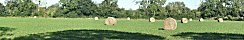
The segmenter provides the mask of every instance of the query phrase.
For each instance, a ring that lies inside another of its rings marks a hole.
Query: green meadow
[[[104,19],[97,20],[85,18],[0,18],[0,39],[5,40],[53,40],[79,40],[83,39],[92,40],[103,40],[112,39],[139,40],[169,40],[186,39],[186,40],[190,39],[194,40],[197,39],[201,39],[205,40],[210,39],[208,40],[225,39],[244,39],[244,21],[227,21],[220,23],[215,20],[206,20],[202,22],[200,22],[197,20],[190,21],[190,22],[185,24],[181,23],[180,24],[180,20],[177,21],[177,29],[175,30],[162,30],[163,26],[163,20],[156,20],[158,21],[152,23],[147,20],[125,20],[119,19],[117,24],[113,26],[110,26],[104,25]]]

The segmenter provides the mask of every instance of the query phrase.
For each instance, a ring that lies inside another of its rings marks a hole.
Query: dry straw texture
[[[37,16],[32,17],[35,18],[37,18]]]
[[[188,19],[186,18],[182,18],[181,23],[188,23]]]
[[[164,30],[175,30],[177,27],[177,23],[175,19],[173,18],[168,18],[164,20]]]
[[[115,25],[117,22],[117,20],[113,17],[108,17],[105,21],[105,25]]]
[[[155,18],[151,17],[149,20],[149,22],[155,22],[156,21]]]
[[[129,16],[127,19],[127,20],[131,20]]]
[[[191,19],[190,17],[189,21],[193,21],[192,17]]]
[[[199,21],[202,22],[205,20],[202,18],[200,18]]]
[[[219,22],[224,22],[223,18],[219,18],[218,21]]]
[[[99,20],[99,18],[97,17],[93,18],[96,20]]]

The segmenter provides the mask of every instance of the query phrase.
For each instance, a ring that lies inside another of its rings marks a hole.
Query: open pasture
[[[199,20],[194,20],[187,23],[180,23],[180,20],[177,20],[177,29],[175,30],[161,30],[163,27],[163,20],[158,20],[155,22],[150,22],[147,20],[118,20],[116,25],[112,26],[110,26],[104,25],[104,19],[97,20],[84,18],[0,18],[0,38],[3,39],[15,39],[20,40],[18,39],[31,40],[36,39],[41,40],[45,40],[43,39],[50,40],[65,40],[70,39],[74,40],[85,39],[95,39],[99,40],[104,39],[149,39],[153,40],[158,39],[158,40],[167,39],[173,40],[174,39],[244,39],[244,22],[242,21],[228,21],[222,22],[220,23],[215,20],[206,20],[202,22],[197,21]]]

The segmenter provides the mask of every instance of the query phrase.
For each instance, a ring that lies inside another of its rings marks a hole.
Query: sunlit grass
[[[174,37],[170,36],[173,35],[184,32],[198,32],[202,33],[207,32],[226,33],[244,34],[244,22],[242,21],[227,21],[220,23],[216,22],[218,21],[211,20],[207,20],[203,22],[200,22],[196,20],[190,22],[185,24],[181,23],[180,22],[180,21],[177,22],[178,26],[179,27],[175,30],[160,30],[158,29],[163,28],[163,22],[162,20],[158,20],[158,21],[153,23],[149,22],[146,20],[118,20],[118,24],[114,26],[108,26],[104,25],[104,20],[96,20],[84,18],[0,18],[0,27],[8,27],[17,29],[12,32],[15,35],[11,36],[12,38],[15,37],[22,36],[30,34],[44,33],[48,32],[52,32],[68,30],[72,30],[87,29],[107,30],[111,30],[127,32],[138,33],[142,33],[156,35],[164,37],[166,37],[166,39],[182,39],[178,37]]]

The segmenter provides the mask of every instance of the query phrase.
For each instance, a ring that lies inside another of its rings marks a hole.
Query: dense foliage
[[[168,5],[165,4],[166,0],[145,0],[137,1],[137,5],[138,3],[140,8],[136,10],[126,10],[123,8],[119,8],[117,2],[119,1],[117,0],[104,0],[102,3],[98,4],[95,3],[91,0],[60,0],[60,2],[51,6],[47,7],[42,7],[38,6],[38,4],[33,3],[32,0],[7,0],[6,3],[7,3],[6,6],[2,4],[0,4],[0,16],[2,16],[7,17],[5,16],[12,17],[30,17],[34,16],[45,17],[54,17],[52,18],[60,17],[71,18],[90,17],[104,17],[102,18],[108,17],[125,18],[130,17],[135,19],[138,18],[147,18],[154,17],[158,19],[162,19],[166,18],[171,17],[178,19],[183,18],[220,18],[218,17],[224,18],[224,17],[229,19],[238,18],[236,19],[243,17],[244,15],[244,10],[243,12],[244,7],[244,5],[243,7],[244,1],[242,0],[204,0],[198,9],[193,9],[187,8],[183,2],[174,2],[168,3]]]
[[[6,13],[1,13],[3,14],[7,14],[9,16],[33,16],[35,12],[38,12],[36,10],[38,5],[34,4],[31,0],[9,0],[7,3],[6,8],[5,6],[6,11],[5,9]]]

